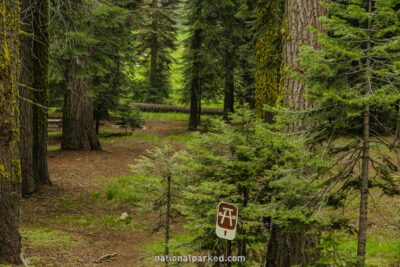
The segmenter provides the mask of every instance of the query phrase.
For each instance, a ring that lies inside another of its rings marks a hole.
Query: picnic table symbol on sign
[[[221,202],[218,206],[217,218],[216,231],[217,236],[223,239],[231,240],[235,239],[238,216],[238,210],[236,206],[231,204]]]

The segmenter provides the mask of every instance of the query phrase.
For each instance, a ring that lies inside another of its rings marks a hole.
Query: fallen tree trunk
[[[140,109],[143,111],[154,112],[171,112],[186,113],[190,113],[190,108],[188,107],[178,106],[168,105],[154,104],[136,103],[132,103],[131,105]],[[201,108],[201,114],[218,115],[222,115],[223,113],[223,109],[215,108]]]

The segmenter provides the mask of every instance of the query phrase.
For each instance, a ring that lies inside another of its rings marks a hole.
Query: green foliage
[[[169,78],[171,65],[173,61],[171,54],[176,48],[176,17],[175,10],[177,7],[177,1],[171,0],[165,1],[152,0],[143,3],[140,8],[143,13],[143,18],[139,31],[134,35],[137,39],[137,55],[140,57],[141,65],[146,67],[146,79],[141,81],[136,87],[134,91],[134,98],[139,101],[151,103],[163,103],[168,98],[170,89]]]
[[[396,114],[396,103],[400,100],[398,75],[400,71],[398,60],[400,56],[400,45],[399,38],[391,37],[399,34],[400,19],[396,1],[383,0],[374,3],[372,13],[368,13],[365,3],[358,1],[332,1],[326,5],[331,13],[331,17],[322,19],[326,33],[317,32],[322,49],[316,50],[310,47],[303,47],[301,55],[302,79],[307,85],[308,97],[314,104],[315,108],[302,114],[295,114],[297,118],[307,116],[306,120],[313,123],[317,122],[320,127],[315,127],[312,140],[327,141],[324,145],[328,157],[336,158],[336,168],[325,183],[326,187],[332,189],[330,200],[332,204],[341,206],[348,192],[354,189],[358,190],[360,186],[360,170],[358,166],[362,153],[362,134],[360,130],[364,108],[368,105],[370,109],[369,116],[371,120],[370,130],[371,134],[371,146],[375,142],[385,147],[385,151],[378,151],[368,157],[373,169],[370,180],[369,187],[379,187],[385,194],[392,195],[399,193],[399,181],[394,176],[398,169],[395,159],[388,151],[398,155],[398,149],[394,147],[378,133],[391,133],[380,120],[379,111],[386,110]],[[351,129],[354,133],[354,138],[350,139],[343,143],[333,142],[345,131]],[[334,186],[338,180],[342,180],[340,189]],[[368,30],[368,20],[372,30]]]
[[[195,251],[211,251],[217,255],[224,253],[225,243],[215,236],[215,212],[217,205],[220,201],[237,204],[239,211],[238,238],[231,243],[235,252],[241,241],[245,242],[248,249],[247,265],[258,261],[260,249],[265,242],[267,233],[261,229],[266,229],[267,218],[273,217],[276,224],[288,231],[295,231],[313,224],[317,219],[317,211],[316,206],[319,201],[317,191],[319,184],[317,177],[326,168],[327,163],[306,150],[303,141],[297,136],[280,134],[274,126],[264,123],[255,117],[251,111],[242,111],[232,116],[230,125],[220,120],[214,120],[209,134],[195,134],[196,137],[188,147],[189,151],[181,156],[184,163],[183,168],[185,187],[183,192],[184,202],[180,207],[181,212],[185,217],[186,227],[196,239],[189,246]]]
[[[134,39],[131,33],[133,14],[129,8],[129,1],[125,0],[111,1],[90,1],[76,0],[72,1],[59,0],[52,1],[51,12],[52,23],[51,32],[51,56],[52,60],[51,75],[52,92],[51,93],[52,105],[61,105],[65,89],[72,87],[71,80],[81,78],[90,80],[88,87],[89,93],[93,98],[95,114],[101,114],[116,107],[122,95],[127,94],[126,90],[131,82],[125,70],[135,61],[132,43]]]
[[[128,126],[132,128],[130,129],[138,128],[145,123],[145,122],[140,109],[135,107],[131,105],[127,102],[121,104],[118,109],[118,114],[121,119],[123,124]]]

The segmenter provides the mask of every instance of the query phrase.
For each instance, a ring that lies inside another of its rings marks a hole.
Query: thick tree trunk
[[[295,233],[283,232],[283,230],[275,225],[273,225],[270,240],[270,244],[268,248],[267,262],[266,266],[271,267],[289,267],[295,265],[299,265],[309,263],[313,258],[318,257],[318,252],[310,252],[307,250],[314,249],[319,243],[319,236],[307,234],[303,231],[304,232]]]
[[[286,33],[284,47],[283,69],[286,71],[283,74],[281,85],[284,91],[284,99],[286,107],[293,110],[303,110],[311,107],[311,103],[304,97],[305,92],[305,85],[296,79],[290,76],[290,71],[298,70],[299,64],[297,61],[300,45],[307,45],[312,46],[317,49],[320,47],[318,43],[314,38],[314,34],[307,30],[309,26],[322,30],[322,24],[317,20],[321,16],[327,15],[327,10],[320,5],[320,0],[287,0],[285,9],[286,23]],[[319,235],[315,234],[307,234],[307,229],[303,229],[298,232],[287,232],[275,225],[271,234],[270,246],[268,250],[267,266],[285,267],[297,264],[307,264],[314,258],[318,257],[318,251],[312,252],[308,250],[315,249],[319,242]],[[301,122],[296,122],[287,130],[294,131],[301,127]]]
[[[89,85],[88,79],[73,76],[71,82],[66,90],[64,101],[61,148],[64,150],[102,150],[95,131],[93,113],[92,99],[86,95],[86,91]],[[67,73],[66,77],[68,77]]]
[[[363,130],[363,148],[361,182],[361,186],[360,190],[361,196],[359,218],[358,245],[357,251],[357,255],[361,259],[357,262],[360,267],[365,265],[366,248],[367,236],[367,226],[368,218],[367,220],[368,210],[368,201],[369,191],[368,187],[369,183],[369,162],[370,158],[369,154],[370,146],[370,116],[369,105],[366,105],[364,109]],[[368,36],[367,45],[366,68],[366,79],[365,96],[368,96],[372,90],[371,77],[371,40],[370,42],[372,25],[371,24],[371,20],[369,17],[368,22],[367,34]],[[368,12],[372,14],[372,0],[369,0]]]
[[[34,104],[33,109],[33,163],[35,167],[35,176],[36,184],[40,185],[51,184],[48,171],[47,156],[47,146],[48,112],[47,108],[49,104],[49,33],[48,29],[49,23],[49,0],[37,0],[33,6],[33,31],[34,35],[33,48],[33,67],[34,65],[32,87],[34,88],[33,97]]]
[[[311,103],[304,97],[305,92],[305,85],[295,78],[291,77],[290,72],[295,71],[299,69],[299,63],[297,60],[300,46],[305,45],[311,46],[317,49],[321,47],[319,44],[314,38],[314,34],[308,30],[309,25],[322,31],[322,23],[317,19],[321,16],[328,16],[327,10],[320,5],[321,0],[287,0],[285,9],[286,23],[286,33],[284,45],[283,71],[282,88],[284,91],[284,96],[285,106],[294,110],[303,110],[311,107]],[[301,123],[299,122],[293,125],[294,129],[300,127]]]
[[[19,93],[22,99],[20,102],[20,142],[21,164],[22,186],[22,193],[24,197],[37,191],[37,187],[34,175],[33,154],[33,131],[33,107],[31,103],[33,100],[32,79],[33,43],[32,33],[33,17],[31,5],[31,0],[21,0],[21,30],[25,33],[20,35],[20,51],[21,67],[19,79]]]
[[[21,237],[18,230],[19,226],[19,210],[21,194],[21,171],[20,150],[19,112],[18,107],[19,103],[18,94],[19,58],[19,38],[18,34],[20,25],[19,2],[0,0],[0,263],[17,264],[21,264]]]
[[[200,90],[201,92],[200,75],[201,68],[199,60],[194,60],[192,68],[193,68],[193,75],[191,85],[191,100],[190,111],[189,126],[189,130],[193,131],[197,130],[197,128],[200,122],[199,120],[199,116],[201,112],[199,112],[200,108],[201,99]],[[193,40],[192,39],[191,49],[194,51],[195,55],[194,57],[197,58],[199,55],[199,50],[201,47],[201,29],[196,29],[194,33]],[[201,12],[200,8],[199,9]]]

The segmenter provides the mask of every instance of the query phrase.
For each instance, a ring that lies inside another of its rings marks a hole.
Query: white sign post
[[[238,216],[238,209],[235,205],[222,202],[218,205],[217,217],[216,228],[216,235],[220,238],[228,240],[232,240],[235,238],[237,226]]]

